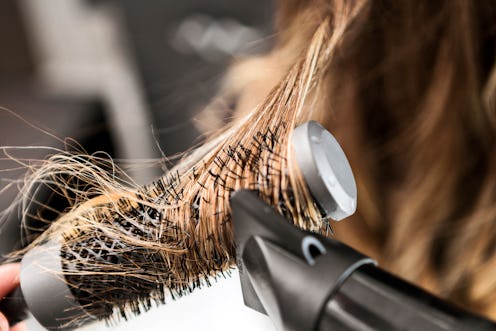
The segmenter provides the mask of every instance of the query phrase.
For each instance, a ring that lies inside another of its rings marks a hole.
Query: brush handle
[[[10,326],[13,326],[20,322],[24,320],[28,317],[28,308],[23,295],[20,285],[3,298],[0,302],[0,310],[6,317],[8,321]]]
[[[66,331],[73,330],[92,320],[74,297],[63,276],[64,275],[60,256],[61,246],[60,242],[52,240],[29,251],[22,259],[20,277],[20,286],[0,302],[0,311],[6,315],[11,326],[26,318],[28,308],[35,319],[48,330]]]

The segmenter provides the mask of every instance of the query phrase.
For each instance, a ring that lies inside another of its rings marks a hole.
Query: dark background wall
[[[271,18],[272,3],[265,0],[184,0],[180,1],[158,0],[139,1],[125,0],[44,0],[42,6],[34,0],[0,0],[0,108],[0,142],[0,146],[44,146],[64,148],[63,138],[69,137],[80,143],[88,153],[102,150],[117,158],[121,157],[118,138],[114,133],[116,126],[113,120],[121,108],[118,102],[110,103],[106,100],[106,92],[88,93],[86,85],[82,84],[79,92],[77,83],[67,91],[52,88],[54,77],[46,74],[47,50],[54,38],[70,38],[66,40],[56,40],[63,54],[60,65],[62,73],[71,72],[69,83],[86,80],[90,74],[81,69],[81,60],[84,54],[77,54],[71,69],[72,62],[65,59],[64,51],[70,55],[71,48],[88,40],[73,40],[68,33],[53,33],[67,30],[76,33],[96,24],[94,17],[103,17],[116,33],[116,56],[115,63],[126,62],[122,71],[136,76],[136,93],[144,96],[144,109],[135,109],[150,114],[150,122],[139,130],[154,136],[157,146],[149,147],[157,152],[149,157],[161,157],[160,148],[168,156],[184,151],[198,141],[199,134],[192,119],[216,92],[225,70],[234,58],[264,51],[270,47]],[[12,188],[0,194],[0,209],[11,203],[16,190],[11,181],[20,178],[24,170],[0,151],[0,190],[11,184]],[[0,226],[0,251],[9,251],[18,241],[18,215]],[[52,152],[42,148],[29,150],[8,149],[15,157],[39,159]],[[121,76],[112,77],[113,71],[106,72],[104,64],[98,73],[108,80],[120,80]],[[90,59],[102,49],[87,49],[83,51]],[[55,25],[54,30],[39,34],[45,25]],[[137,130],[124,128],[126,135],[134,136]],[[104,57],[111,66],[113,53]],[[57,72],[57,62],[50,64],[51,70]],[[74,11],[82,11],[80,20]],[[43,15],[36,15],[38,11],[44,11]],[[161,175],[154,171],[151,176]],[[97,33],[89,39],[99,37]],[[137,146],[144,149],[150,146]]]

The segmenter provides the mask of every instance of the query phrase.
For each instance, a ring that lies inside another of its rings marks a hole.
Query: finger
[[[20,264],[16,263],[14,264],[8,264],[0,266],[0,298],[2,298],[12,291],[12,290],[19,285]]]
[[[0,330],[3,331],[9,331],[9,326],[8,321],[4,315],[0,312]]]
[[[10,329],[10,331],[27,331],[27,327],[25,323],[23,322],[16,324],[15,326]]]

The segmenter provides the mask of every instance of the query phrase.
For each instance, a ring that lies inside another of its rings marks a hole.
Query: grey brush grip
[[[24,320],[28,317],[27,309],[27,305],[25,301],[20,287],[17,287],[0,301],[0,310],[8,320],[10,326],[13,326],[20,322]]]
[[[49,330],[72,330],[94,319],[92,316],[88,315],[74,297],[64,278],[61,258],[60,254],[61,250],[61,246],[59,242],[52,240],[31,250],[23,257],[21,265],[20,285],[24,299],[29,310],[39,323]]]

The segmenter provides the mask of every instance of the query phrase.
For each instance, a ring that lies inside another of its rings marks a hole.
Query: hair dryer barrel
[[[473,315],[445,302],[418,288],[374,266],[364,265],[349,276],[328,302],[323,310],[320,322],[317,330],[322,331],[339,330],[343,331],[362,330],[400,330],[411,331],[415,330],[430,331],[467,331],[471,330],[488,331],[496,331],[496,324],[478,316]]]

